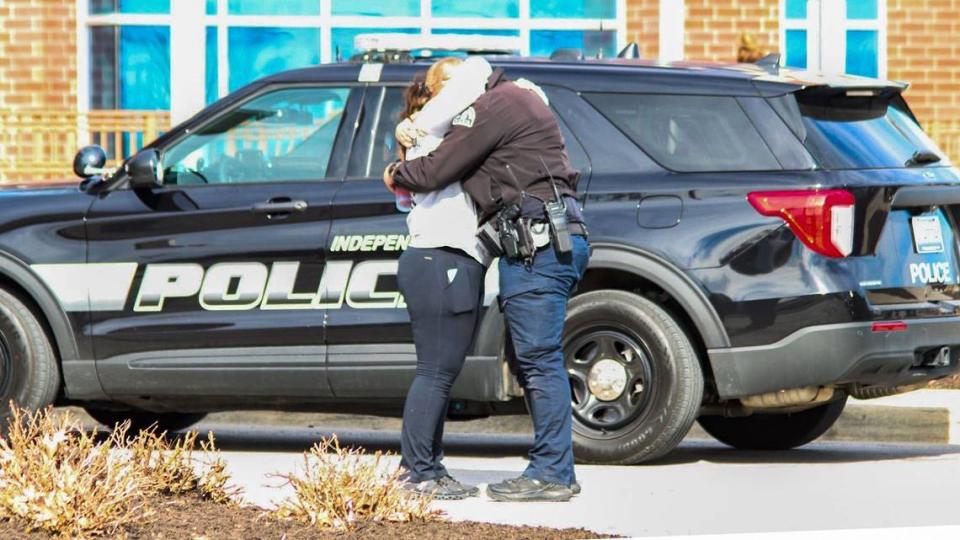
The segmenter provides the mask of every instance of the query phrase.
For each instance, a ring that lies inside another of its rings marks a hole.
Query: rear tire
[[[157,433],[183,430],[197,423],[206,417],[206,413],[156,413],[139,410],[129,410],[123,411],[89,408],[85,411],[97,421],[110,429],[114,429],[116,425],[129,420],[131,434],[154,427]]]
[[[705,431],[721,442],[738,449],[751,450],[787,450],[808,444],[823,435],[839,418],[848,399],[845,397],[811,409],[789,414],[755,414],[751,416],[728,418],[720,416],[701,416],[698,421]]]
[[[50,340],[40,320],[19,298],[5,290],[0,289],[0,418],[0,428],[5,434],[11,414],[11,401],[17,407],[33,411],[52,405],[59,393],[61,382],[58,361]]]
[[[683,328],[668,312],[650,300],[625,291],[604,290],[585,293],[571,299],[565,328],[564,347],[565,366],[570,375],[574,414],[573,425],[575,455],[580,462],[610,464],[631,464],[658,459],[674,449],[689,431],[699,411],[703,394],[703,377],[696,350]],[[603,379],[617,381],[607,388],[611,394],[604,395],[603,383],[596,384]],[[619,369],[627,373],[622,378]]]

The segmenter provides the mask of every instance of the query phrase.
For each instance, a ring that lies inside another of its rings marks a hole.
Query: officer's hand
[[[392,193],[396,193],[396,187],[395,183],[393,179],[393,174],[396,167],[398,163],[394,162],[387,165],[383,173],[383,181],[388,190],[392,192]]]
[[[416,127],[413,123],[410,118],[406,118],[397,127],[395,131],[395,136],[398,142],[405,147],[409,148],[415,145],[418,139],[426,135],[424,131]]]

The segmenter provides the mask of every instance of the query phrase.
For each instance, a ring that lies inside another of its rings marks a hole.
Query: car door
[[[370,86],[366,93],[361,121],[348,162],[346,178],[334,201],[328,257],[329,266],[339,266],[350,273],[349,286],[338,309],[328,311],[327,323],[328,375],[334,394],[339,397],[402,397],[409,386],[415,365],[415,355],[407,310],[396,284],[397,260],[409,242],[404,213],[396,209],[395,198],[384,186],[381,176],[385,166],[399,157],[393,133],[404,104],[402,86]]]
[[[309,86],[267,87],[219,113],[198,128],[174,138],[162,148],[163,185],[150,189],[116,189],[99,198],[88,213],[88,263],[103,268],[102,298],[91,298],[91,332],[102,386],[110,396],[201,396],[231,402],[256,397],[310,398],[331,395],[325,372],[324,323],[330,295],[340,288],[326,266],[331,204],[340,182],[364,88]]]

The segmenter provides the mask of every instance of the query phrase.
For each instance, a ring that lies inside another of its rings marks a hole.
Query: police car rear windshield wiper
[[[937,154],[928,150],[916,150],[913,154],[910,159],[907,160],[904,165],[906,167],[912,167],[920,165],[935,163],[941,161],[942,158]]]

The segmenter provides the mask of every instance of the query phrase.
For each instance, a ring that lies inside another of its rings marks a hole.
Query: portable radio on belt
[[[559,191],[554,178],[545,163],[542,157],[538,156],[543,166],[549,177],[554,194],[554,200],[545,203],[545,210],[548,220],[550,228],[551,238],[554,244],[554,248],[558,255],[566,255],[572,253],[573,248],[572,243],[572,237],[570,232],[566,209],[566,205]]]

